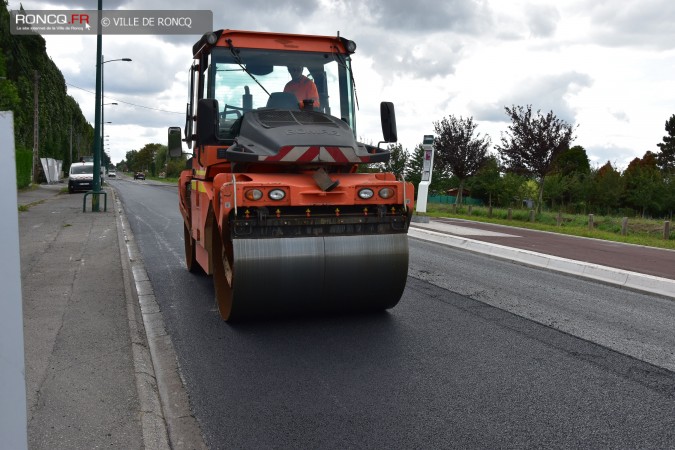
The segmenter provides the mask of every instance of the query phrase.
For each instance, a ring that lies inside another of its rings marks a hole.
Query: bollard
[[[594,221],[593,223],[594,216],[593,214],[589,214],[588,225],[589,230],[593,230],[594,226]]]
[[[99,211],[99,206],[98,199],[99,195],[104,195],[104,212],[107,212],[107,192],[103,191],[89,191],[85,193],[83,199],[83,212],[86,212],[86,200],[88,195],[92,193],[92,211]]]
[[[510,207],[507,212],[507,220],[512,220],[512,210]]]
[[[491,218],[492,218],[493,214],[493,207],[491,206],[489,206],[488,213],[488,217]]]
[[[669,240],[670,234],[670,221],[665,221],[664,224],[664,238],[665,240]]]
[[[472,205],[469,205],[468,208],[468,215],[471,216],[472,214]]]
[[[562,216],[560,211],[559,210],[557,217],[557,226],[560,227],[562,223]]]
[[[452,206],[452,213],[455,214],[457,213],[457,205],[455,202]]]
[[[529,221],[531,222],[535,222],[535,212],[534,210],[530,210],[529,213]]]
[[[621,235],[626,236],[628,231],[628,219],[627,217],[623,217],[622,219],[621,230]]]

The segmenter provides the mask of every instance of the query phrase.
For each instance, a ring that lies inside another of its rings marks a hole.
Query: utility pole
[[[33,155],[33,159],[31,175],[31,181],[33,184],[37,184],[37,166],[39,163],[39,155],[38,151],[39,141],[39,72],[35,69],[34,74],[34,134]]]
[[[73,161],[72,157],[73,149],[73,119],[71,116],[70,132],[69,147],[70,151],[69,158],[69,164],[72,165]]]
[[[104,104],[105,100],[104,93],[104,70],[103,65],[104,57],[102,54],[100,61],[101,67],[101,100],[100,104],[101,112],[101,149],[103,152],[104,140]]]
[[[96,84],[95,107],[94,153],[94,169],[92,190],[94,193],[92,197],[92,212],[99,212],[99,194],[101,186],[100,173],[101,143],[101,106],[102,102],[101,91],[102,49],[102,31],[99,25],[97,34],[96,69]],[[98,0],[98,12],[102,11],[102,0]]]

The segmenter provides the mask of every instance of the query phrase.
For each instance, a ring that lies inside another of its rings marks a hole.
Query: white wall
[[[12,112],[0,111],[0,193],[0,231],[0,245],[3,255],[0,259],[0,284],[2,288],[2,298],[0,302],[0,381],[0,447],[11,449],[27,449],[27,420],[22,305],[18,216],[13,118]]]

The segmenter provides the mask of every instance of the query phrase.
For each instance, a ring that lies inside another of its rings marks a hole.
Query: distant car
[[[137,180],[145,180],[145,174],[142,172],[136,172],[134,175],[134,179]]]
[[[108,177],[116,177],[116,171],[114,170],[109,170],[108,173]]]

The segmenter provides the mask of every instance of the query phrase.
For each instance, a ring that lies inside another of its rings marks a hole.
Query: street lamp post
[[[107,123],[113,123],[104,121],[104,106],[111,105],[118,105],[118,103],[114,102],[111,103],[103,103],[101,109],[101,118],[102,122],[101,124],[102,146],[106,145],[105,144],[105,139],[109,137],[109,136],[104,135],[104,125]],[[105,152],[105,148],[102,152],[101,157],[103,157],[103,152]],[[106,170],[107,172],[107,168],[106,166]]]
[[[103,158],[106,154],[106,150],[109,150],[110,146],[110,137],[109,135],[106,135],[102,136],[102,141],[101,164],[103,165],[105,161],[104,160]],[[104,121],[101,125],[102,131],[105,124],[110,124],[113,122],[109,121]],[[106,169],[100,172],[106,173],[108,168],[106,164],[105,168]],[[109,153],[108,156],[109,158]],[[102,183],[103,185],[103,180]]]
[[[101,106],[102,101],[101,90],[102,49],[102,36],[101,27],[99,27],[97,34],[96,69],[96,88],[95,103],[94,158],[93,191],[100,192],[100,174],[96,174],[100,169],[101,133],[100,134]],[[98,193],[92,195],[92,211],[99,212],[99,202]],[[102,11],[102,0],[98,0],[98,11]],[[86,194],[85,195],[86,202]]]
[[[101,135],[105,137],[104,132],[104,125],[102,124],[109,123],[111,122],[105,122],[104,119],[104,106],[113,105],[118,105],[118,103],[116,102],[113,102],[109,103],[104,103],[100,106],[102,106],[101,113],[102,126],[101,127]]]
[[[97,39],[97,57],[98,61],[96,75],[97,80],[96,84],[97,88],[96,103],[95,125],[94,148],[94,169],[93,190],[94,194],[92,198],[92,211],[99,212],[99,199],[97,193],[99,193],[101,188],[101,180],[100,176],[103,128],[103,108],[104,104],[103,65],[106,63],[116,61],[124,61],[128,62],[133,61],[129,58],[123,58],[108,60],[104,60],[101,50],[102,45],[101,40],[100,30]],[[101,10],[101,0],[99,0],[99,10]]]
[[[101,119],[103,123],[104,117],[104,110],[103,106],[108,105],[119,105],[115,102],[109,103],[102,103],[105,101],[104,92],[104,71],[102,66],[101,73]],[[133,61],[129,58],[122,58],[103,61],[103,55],[101,58],[102,61],[101,64],[102,65],[109,62],[120,61],[130,62]],[[101,130],[101,134],[103,137],[103,124]]]

